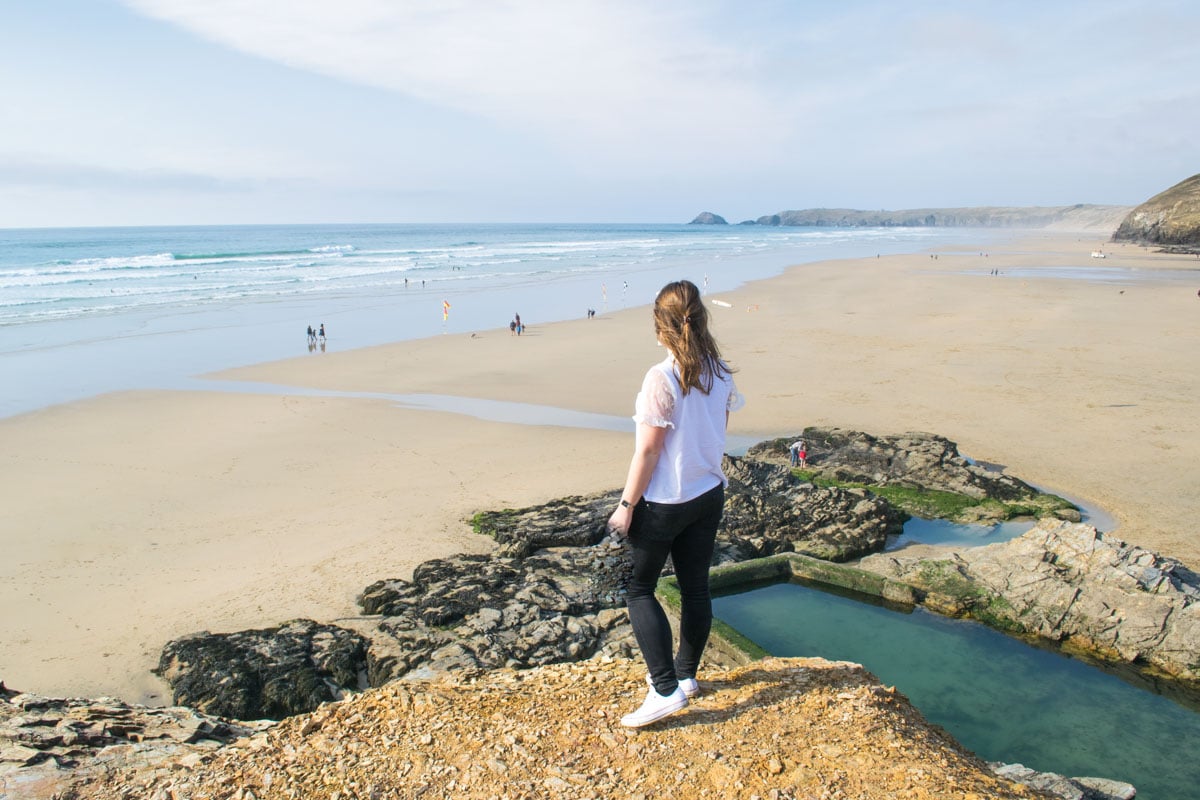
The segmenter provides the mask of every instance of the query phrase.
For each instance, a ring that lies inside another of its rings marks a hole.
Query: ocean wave
[[[665,226],[612,226],[460,226],[453,234],[443,227],[380,226],[362,230],[354,226],[305,226],[278,228],[179,229],[62,233],[51,262],[41,231],[20,249],[0,253],[0,320],[30,320],[125,312],[154,307],[179,308],[258,298],[314,297],[322,294],[376,298],[423,280],[435,288],[440,284],[462,291],[481,291],[555,281],[558,276],[594,276],[619,290],[621,275],[677,262],[685,270],[729,269],[739,258],[770,259],[774,253],[782,263],[797,263],[847,242],[885,249],[885,242],[918,242],[937,235],[891,229],[769,229],[761,226],[722,231]]]
[[[198,253],[192,254],[185,253],[172,255],[175,261],[204,261],[254,259],[266,257],[293,256],[322,251],[320,248],[314,249],[299,249],[275,250],[236,252]]]

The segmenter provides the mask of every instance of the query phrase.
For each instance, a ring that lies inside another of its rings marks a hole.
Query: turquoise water
[[[1130,782],[1138,789],[1139,800],[1175,800],[1196,796],[1200,781],[1200,714],[1179,702],[1135,686],[1108,672],[1048,649],[1036,648],[974,622],[947,618],[919,609],[907,613],[868,602],[869,598],[841,596],[796,583],[782,583],[713,599],[715,615],[774,655],[818,657],[862,663],[885,684],[897,686],[930,721],[948,730],[957,740],[986,760],[1021,763],[1033,769],[1073,776],[1097,776]]]
[[[989,525],[955,523],[947,520],[912,517],[903,525],[903,533],[888,543],[887,551],[893,550],[917,543],[930,545],[968,547],[980,546],[1008,541],[1021,535],[1035,526],[1036,520],[1015,520]]]

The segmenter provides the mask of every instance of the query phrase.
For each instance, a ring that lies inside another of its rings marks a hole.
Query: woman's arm
[[[609,530],[623,536],[627,534],[632,520],[633,507],[640,501],[653,473],[663,449],[668,428],[638,423],[635,436],[635,449],[621,498],[627,505],[619,505],[610,518],[608,525]]]

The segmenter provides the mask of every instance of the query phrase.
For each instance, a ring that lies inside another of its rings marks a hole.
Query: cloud
[[[784,121],[753,69],[753,61],[704,32],[695,4],[592,0],[551,4],[540,0],[501,0],[492,4],[462,0],[341,0],[124,0],[130,7],[241,52],[356,83],[385,88],[426,102],[496,121],[508,128],[533,133],[577,156],[639,155],[647,160],[686,161],[721,149],[739,150],[774,139]]]

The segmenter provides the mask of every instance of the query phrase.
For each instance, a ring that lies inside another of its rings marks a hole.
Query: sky
[[[705,210],[734,222],[784,210],[814,207],[880,209],[990,205],[1137,204],[1200,170],[1200,4],[1192,0],[1125,0],[834,2],[764,0],[0,0],[0,227],[357,222],[685,222]]]

